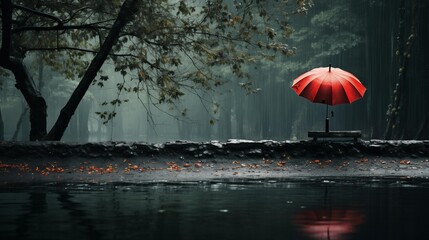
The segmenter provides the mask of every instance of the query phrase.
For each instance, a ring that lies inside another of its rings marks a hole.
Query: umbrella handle
[[[329,132],[329,124],[328,109],[328,104],[326,104],[326,112],[325,127],[325,132]]]
[[[328,104],[326,104],[326,119],[328,119]]]
[[[329,130],[329,118],[326,118],[325,121],[325,132],[327,132],[328,134]]]

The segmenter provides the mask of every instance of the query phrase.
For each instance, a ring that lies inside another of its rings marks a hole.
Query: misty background
[[[400,110],[401,122],[392,138],[401,139],[429,139],[428,115],[429,65],[428,33],[429,29],[429,9],[427,1],[379,0],[340,1],[314,0],[314,5],[305,16],[296,16],[289,19],[294,30],[287,44],[295,49],[295,55],[279,57],[272,61],[268,58],[256,69],[249,65],[247,70],[253,78],[252,91],[246,91],[246,85],[234,77],[228,69],[220,69],[226,81],[222,86],[209,90],[187,91],[180,101],[170,104],[159,104],[150,98],[150,93],[132,93],[118,92],[117,84],[122,84],[127,76],[114,71],[113,65],[107,62],[101,71],[113,81],[106,82],[102,88],[95,83],[88,91],[72,119],[62,141],[80,142],[113,140],[159,142],[179,140],[202,141],[217,140],[224,141],[231,138],[246,139],[298,140],[307,139],[307,131],[324,130],[325,105],[312,103],[294,93],[290,87],[293,80],[301,74],[316,67],[325,67],[331,64],[354,74],[368,90],[363,98],[351,104],[329,107],[335,113],[330,122],[330,130],[361,130],[364,139],[374,138],[381,139],[385,137],[389,114]],[[48,103],[48,129],[52,126],[61,109],[80,80],[64,80],[63,76],[41,63],[36,53],[31,53],[25,60],[31,71],[38,86]],[[30,128],[27,106],[20,93],[14,86],[15,81],[2,76],[3,80],[0,90],[0,105],[4,127],[4,140],[27,141]],[[398,73],[404,70],[397,52],[401,45],[411,44],[408,34],[405,38],[398,37],[402,28],[413,33],[411,51],[405,56],[408,60],[405,84],[399,81]],[[392,103],[399,93],[406,101],[397,110]],[[106,123],[99,115],[104,112],[116,112],[115,117]],[[108,104],[119,97],[126,100],[119,106]],[[412,13],[413,5],[419,1],[419,15]],[[400,16],[401,1],[407,9],[405,16]]]

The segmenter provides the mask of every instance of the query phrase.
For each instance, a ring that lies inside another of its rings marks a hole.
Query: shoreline
[[[410,157],[429,157],[429,140],[377,140],[337,141],[323,140],[315,141],[311,140],[293,141],[284,141],[262,140],[258,141],[235,139],[230,139],[226,142],[222,142],[214,140],[209,142],[175,141],[162,143],[132,142],[117,141],[82,143],[54,142],[0,142],[0,157],[16,158],[21,157],[35,156],[40,157],[86,157],[90,158],[107,157],[148,157],[158,156],[171,157],[178,156],[200,158],[215,158],[219,157],[224,158],[241,158],[268,157],[272,158],[297,157],[319,157],[328,156],[332,157],[369,155],[373,156]]]
[[[54,142],[18,143],[0,142],[0,184],[4,185],[18,183],[52,182],[63,183],[71,182],[92,183],[136,183],[159,182],[208,181],[225,179],[238,180],[317,178],[353,178],[357,177],[390,178],[416,178],[429,179],[429,141],[386,141],[376,140],[366,141],[360,140],[356,142],[350,141],[335,142],[327,141],[307,141],[291,142],[232,140],[225,143],[214,141],[206,143],[187,142],[183,141],[159,144],[112,142],[78,144]]]

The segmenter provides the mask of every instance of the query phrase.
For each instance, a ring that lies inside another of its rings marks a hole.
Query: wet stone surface
[[[218,157],[227,158],[237,158],[260,157],[279,158],[287,156],[298,157],[334,157],[351,156],[360,157],[369,155],[374,156],[405,157],[425,157],[429,156],[429,141],[384,141],[380,140],[360,141],[286,141],[273,141],[269,140],[259,141],[237,140],[230,140],[226,142],[220,142],[216,141],[199,143],[195,142],[181,141],[169,142],[162,144],[152,144],[140,142],[109,142],[77,144],[73,143],[51,142],[36,142],[32,143],[10,142],[0,142],[0,156],[7,157],[20,157],[37,156],[42,157],[46,156],[51,157],[88,157],[92,158],[105,157],[137,157],[160,156],[182,156],[200,158],[214,158]]]
[[[162,144],[150,144],[139,142],[110,142],[78,144],[54,142],[17,143],[0,142],[0,184],[39,182],[123,182],[136,183],[158,181],[200,181],[226,179],[280,179],[334,177],[373,177],[418,178],[429,179],[429,141],[382,141],[378,140],[353,142],[309,141],[291,142],[232,140],[226,142],[215,141],[200,143],[183,141],[169,142]]]

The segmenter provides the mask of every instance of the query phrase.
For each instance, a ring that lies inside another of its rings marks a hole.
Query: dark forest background
[[[116,116],[105,124],[97,113],[113,107],[101,103],[114,99],[117,94],[116,84],[121,78],[101,88],[93,85],[82,100],[67,129],[62,140],[83,142],[90,141],[120,140],[158,142],[174,140],[190,140],[194,141],[223,140],[233,138],[248,139],[299,140],[307,138],[307,131],[324,129],[325,106],[311,103],[307,100],[297,96],[290,88],[292,80],[304,72],[316,67],[332,65],[351,72],[360,79],[367,89],[365,96],[352,104],[331,107],[335,114],[331,121],[331,130],[361,130],[365,139],[429,139],[429,48],[429,2],[422,0],[315,0],[305,16],[291,17],[290,23],[294,30],[287,43],[295,48],[294,56],[285,56],[272,60],[268,58],[260,63],[258,67],[244,66],[252,79],[252,94],[243,90],[243,84],[227,71],[222,74],[228,81],[221,86],[209,91],[200,91],[198,95],[187,93],[178,101],[173,104],[152,105],[148,98],[136,99],[129,95],[129,103],[114,108]],[[0,91],[0,139],[26,141],[30,130],[29,113],[27,105],[8,76],[2,76]],[[61,81],[61,76],[53,69],[43,65],[34,54],[24,59],[34,73],[36,83],[48,103],[48,126],[52,126],[59,111],[77,85],[77,81]],[[105,64],[103,71],[113,76],[114,72]],[[141,106],[141,100],[146,101],[144,107]]]

